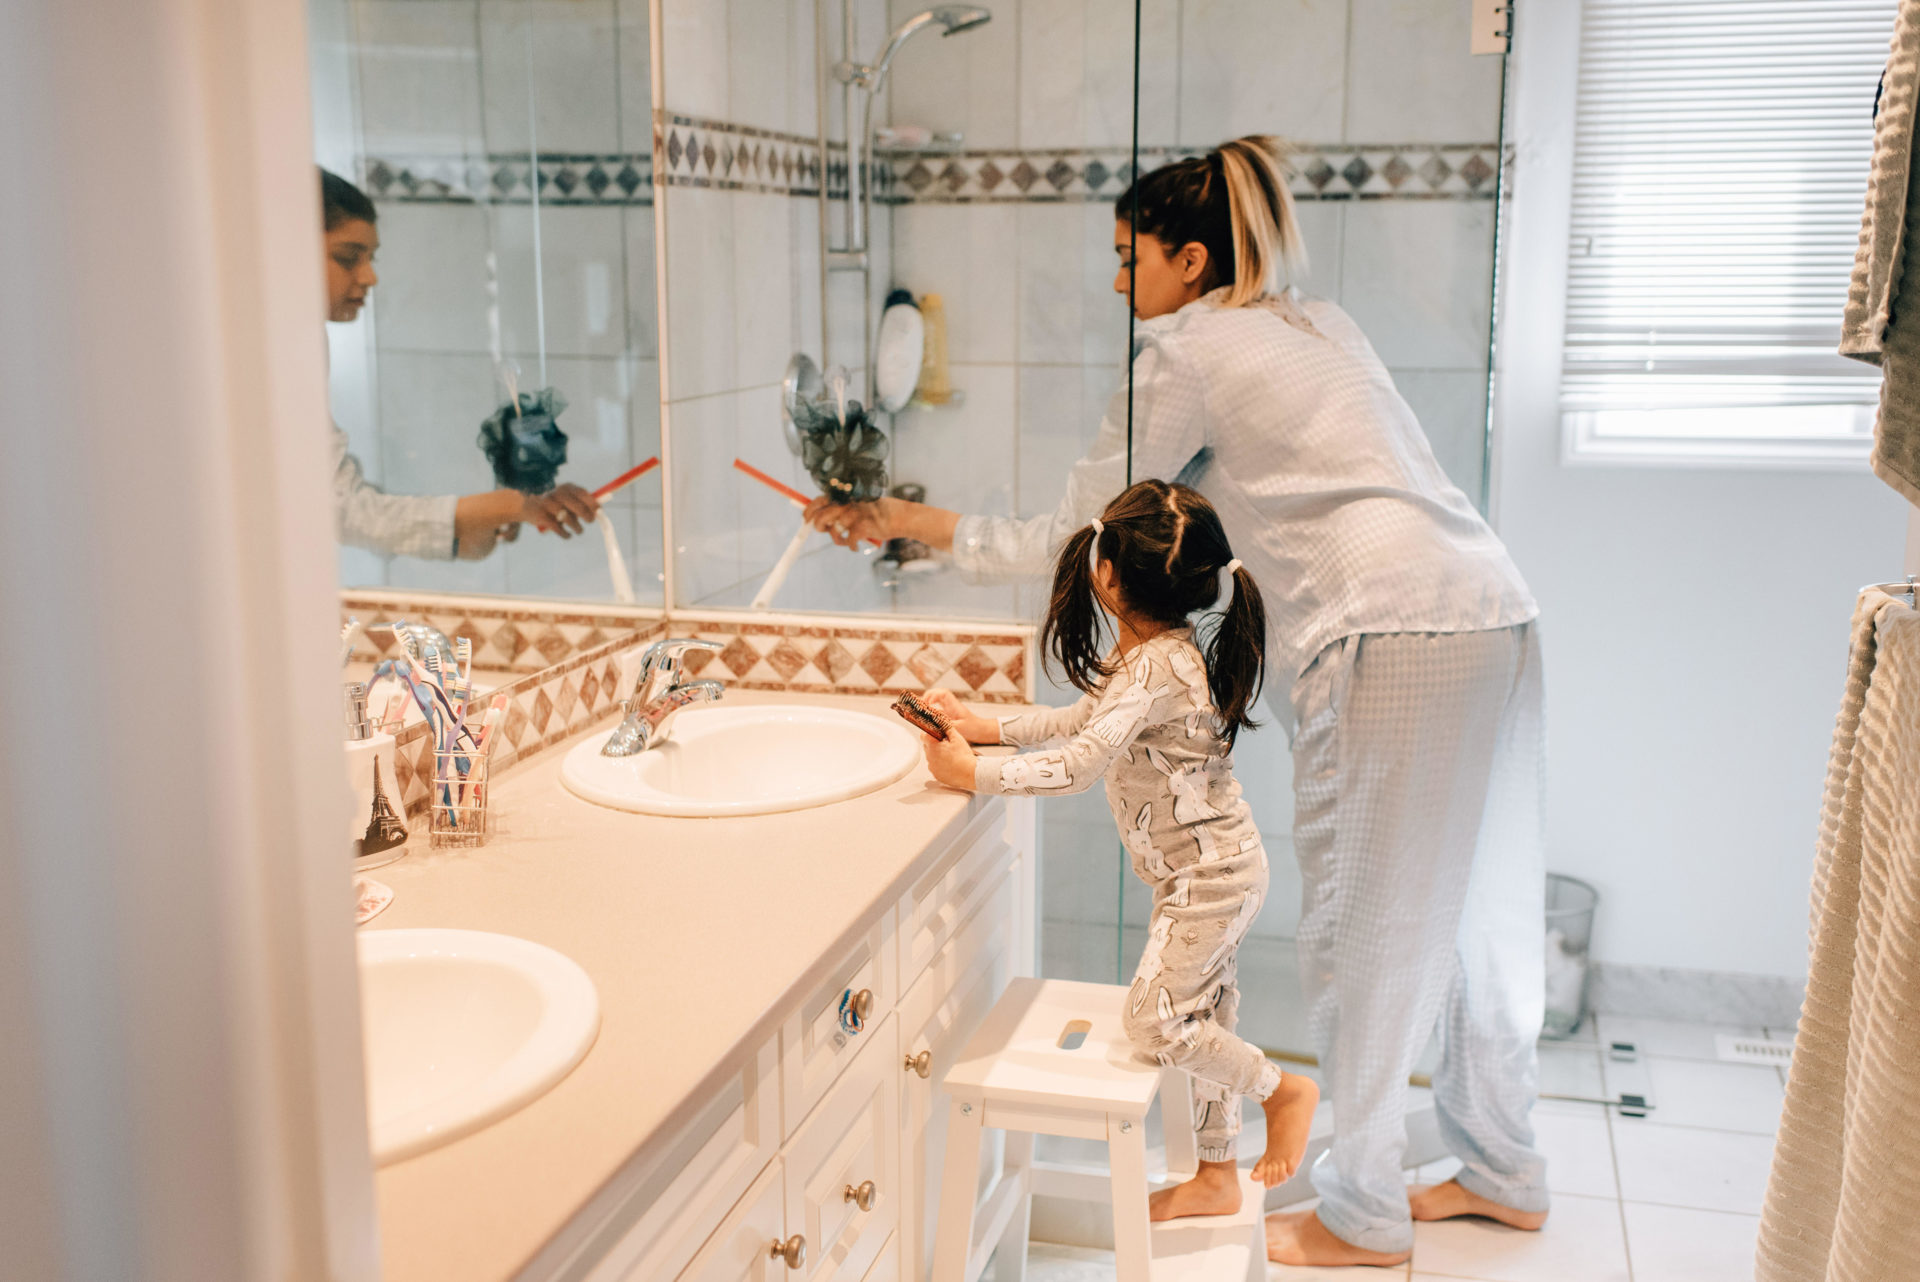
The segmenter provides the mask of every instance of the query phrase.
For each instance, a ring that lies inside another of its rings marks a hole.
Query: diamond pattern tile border
[[[350,593],[342,595],[342,612],[372,623],[395,618],[430,621],[450,635],[475,640],[475,668],[519,674],[494,690],[511,700],[490,765],[496,775],[610,717],[620,701],[622,668],[632,651],[668,634],[713,640],[724,647],[720,653],[692,652],[686,664],[689,673],[745,689],[872,695],[940,686],[981,703],[1015,704],[1030,701],[1034,630],[1016,625],[987,629],[929,627],[895,628],[825,617],[767,621],[694,615],[584,614],[527,610],[479,599]],[[416,723],[397,738],[396,774],[409,817],[425,816],[433,765],[426,725]],[[562,660],[546,665],[540,638],[557,637],[569,647]]]
[[[814,138],[657,111],[651,153],[541,153],[536,174],[543,204],[651,206],[657,184],[817,197],[820,183],[820,156]],[[931,203],[1094,202],[1117,198],[1133,174],[1126,148],[1080,150],[890,151],[875,159],[875,201],[885,204]],[[1491,200],[1496,190],[1498,145],[1478,144],[1297,144],[1290,190],[1301,201],[1416,199]],[[503,153],[480,156],[367,156],[361,166],[361,180],[374,199],[413,203],[529,203],[537,169],[525,154]],[[828,196],[843,200],[848,192],[848,164],[844,145],[832,144],[827,157]],[[1191,148],[1142,148],[1144,168],[1200,154]]]

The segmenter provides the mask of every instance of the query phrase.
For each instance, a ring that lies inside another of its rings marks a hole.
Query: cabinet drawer
[[[784,1239],[784,1183],[782,1162],[776,1158],[752,1185],[744,1198],[727,1213],[710,1239],[686,1269],[678,1275],[679,1282],[778,1282],[792,1275],[782,1260],[772,1253],[773,1244]]]
[[[903,1201],[898,1154],[897,1022],[891,1016],[870,1029],[872,1035],[782,1152],[786,1175],[786,1223],[788,1233],[802,1233],[808,1244],[808,1262],[796,1282],[860,1282],[893,1237]],[[869,1195],[867,1210],[858,1205],[861,1195]]]
[[[943,1170],[947,1107],[939,1085],[955,1058],[991,1011],[1017,967],[1012,947],[1018,867],[1004,871],[981,905],[937,954],[903,998],[900,1006],[902,1063],[902,1170],[910,1192],[898,1233],[904,1275],[917,1279],[929,1276]],[[975,1194],[976,1203],[991,1191],[1003,1163],[1003,1135],[995,1131],[984,1146]],[[928,1054],[928,1074],[922,1078],[911,1061],[923,1053]]]
[[[899,908],[902,985],[910,985],[931,958],[973,912],[1016,853],[1003,834],[1008,812],[1003,802],[988,805],[902,899]]]
[[[853,948],[840,958],[827,977],[783,1024],[781,1052],[782,1092],[786,1135],[793,1134],[850,1061],[870,1042],[896,1003],[898,995],[894,946],[894,912],[888,909]],[[870,1009],[860,1032],[849,1032],[842,1026],[841,1003],[863,993],[870,994]]]
[[[777,1037],[771,1037],[745,1066],[699,1108],[660,1157],[630,1183],[617,1176],[596,1200],[607,1203],[604,1212],[591,1207],[575,1221],[600,1225],[575,1251],[572,1265],[555,1270],[553,1276],[599,1282],[630,1282],[673,1277],[695,1254],[774,1157],[780,1140]]]

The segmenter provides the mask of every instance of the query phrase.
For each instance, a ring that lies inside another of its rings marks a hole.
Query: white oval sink
[[[665,742],[631,757],[610,758],[600,755],[609,731],[596,731],[572,749],[562,763],[561,778],[567,788],[584,799],[613,808],[666,816],[751,815],[802,809],[857,797],[895,782],[922,760],[916,734],[904,725],[869,713],[837,708],[770,704],[695,708],[677,714]]]
[[[598,994],[591,980],[576,963],[548,947],[495,933],[445,929],[389,929],[362,932],[358,939],[368,1109],[373,1155],[377,1165],[398,1161],[470,1133],[522,1107],[554,1086],[588,1053],[599,1028]]]

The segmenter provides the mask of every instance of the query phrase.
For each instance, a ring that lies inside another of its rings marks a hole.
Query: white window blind
[[[1872,112],[1896,11],[1896,0],[1585,0],[1579,71],[1563,401],[1575,454],[1768,455],[1778,458],[1863,457],[1878,393],[1878,370],[1836,354],[1872,152]]]

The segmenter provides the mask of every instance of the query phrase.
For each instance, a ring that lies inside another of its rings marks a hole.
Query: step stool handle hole
[[[1064,1027],[1056,1043],[1059,1049],[1073,1051],[1081,1048],[1092,1028],[1091,1022],[1083,1019],[1077,1019],[1068,1022]]]

